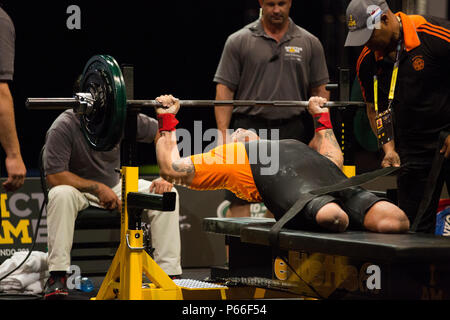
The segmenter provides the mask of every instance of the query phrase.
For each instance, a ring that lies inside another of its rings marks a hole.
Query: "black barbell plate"
[[[106,55],[96,55],[88,61],[83,71],[81,82],[81,88],[82,92],[91,93],[96,101],[90,114],[80,116],[81,128],[88,144],[95,150],[100,151],[108,151],[114,148],[120,141],[123,135],[127,111],[126,91],[123,76],[120,67],[113,57]]]

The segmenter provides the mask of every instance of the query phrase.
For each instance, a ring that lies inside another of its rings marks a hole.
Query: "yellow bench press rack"
[[[200,297],[203,294],[216,296],[218,292],[221,299],[226,299],[225,291],[227,287],[210,285],[206,288],[192,287],[182,287],[177,285],[159,266],[144,249],[143,244],[143,230],[130,230],[128,227],[128,217],[127,193],[138,191],[138,180],[139,172],[138,167],[122,167],[121,173],[122,177],[122,200],[121,225],[120,244],[110,267],[104,279],[96,297],[92,300],[109,300],[113,299],[126,300],[182,300],[184,296],[182,291],[195,291],[196,297]],[[143,284],[143,273],[152,282],[148,284]]]

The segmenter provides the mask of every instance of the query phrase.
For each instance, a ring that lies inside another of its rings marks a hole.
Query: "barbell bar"
[[[286,100],[272,101],[244,100],[180,100],[180,107],[208,107],[217,106],[250,107],[308,107],[308,101],[284,101]],[[27,108],[34,110],[60,110],[79,107],[82,102],[75,97],[73,98],[28,98],[26,101]],[[365,107],[365,102],[347,101],[328,101],[324,106],[328,108],[341,107]],[[160,107],[161,105],[157,100],[127,100],[126,105],[132,107]]]
[[[147,107],[158,107],[162,105],[155,100],[126,100],[126,94],[125,81],[119,65],[113,57],[106,55],[95,55],[87,62],[81,76],[77,93],[73,97],[65,98],[27,98],[25,105],[30,110],[56,110],[73,109],[80,119],[81,129],[87,142],[96,151],[108,151],[114,148],[121,140],[123,136],[127,114],[129,109],[139,109]],[[214,106],[255,107],[308,107],[308,101],[267,101],[245,100],[180,100],[181,107],[210,107]],[[340,107],[365,107],[365,102],[343,101],[329,101],[324,106],[329,108]]]
[[[180,100],[180,107],[201,107],[222,106],[245,107],[308,107],[308,101],[287,101],[283,100],[275,101],[242,100],[241,100]],[[366,106],[364,102],[346,101],[331,101],[326,103],[325,102],[325,107],[331,108],[334,107],[351,107],[349,106],[362,107]],[[127,100],[127,106],[155,107],[162,106],[157,100]]]

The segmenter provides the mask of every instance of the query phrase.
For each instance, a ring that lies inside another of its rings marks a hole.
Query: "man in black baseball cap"
[[[399,206],[406,212],[412,224],[417,214],[419,205],[426,191],[425,186],[431,169],[435,151],[437,147],[447,160],[437,179],[436,187],[431,196],[431,204],[418,225],[417,231],[434,232],[437,207],[444,181],[450,186],[450,167],[448,159],[450,155],[450,136],[445,140],[443,147],[439,145],[439,133],[450,131],[450,47],[450,22],[444,19],[415,15],[407,15],[401,12],[393,13],[384,0],[352,0],[347,9],[347,23],[349,31],[345,46],[365,46],[357,62],[356,69],[367,108],[367,113],[373,130],[382,145],[385,156],[382,162],[382,167],[395,166],[404,166],[397,180]],[[386,138],[381,131],[385,127],[381,121],[386,113],[390,116],[389,121],[393,124],[391,134]]]

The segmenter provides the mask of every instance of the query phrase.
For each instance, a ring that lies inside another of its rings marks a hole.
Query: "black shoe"
[[[61,299],[68,296],[67,279],[67,275],[60,276],[54,275],[50,275],[50,276],[46,283],[44,291],[44,299],[46,300]]]

